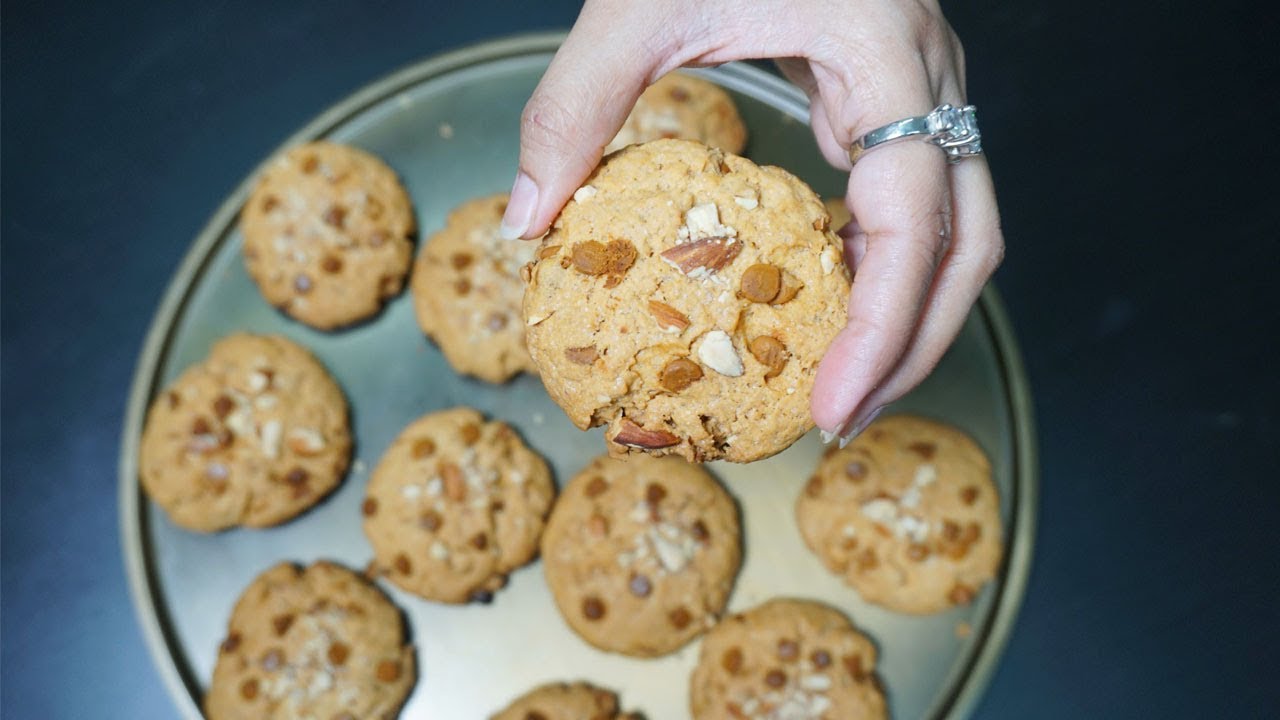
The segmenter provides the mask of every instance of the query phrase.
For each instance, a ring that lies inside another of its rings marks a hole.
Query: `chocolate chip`
[[[692,620],[692,616],[686,608],[679,607],[669,613],[668,618],[672,625],[678,630],[682,630],[688,626]]]
[[[402,553],[396,555],[393,562],[395,570],[401,574],[408,575],[411,570],[411,564],[407,556]]]
[[[703,377],[703,371],[697,363],[687,358],[676,358],[667,363],[660,372],[659,383],[663,388],[671,392],[678,392],[682,391]]]
[[[781,288],[782,273],[778,267],[767,263],[759,263],[749,267],[745,270],[741,280],[740,291],[743,297],[754,303],[769,303],[776,298]]]
[[[743,654],[740,648],[735,646],[726,651],[721,658],[722,667],[731,674],[736,674],[741,670],[743,663]]]
[[[857,655],[848,655],[843,657],[842,662],[846,670],[855,681],[861,682],[866,678],[867,674],[863,666],[861,657]]]
[[[606,612],[606,607],[604,602],[595,596],[589,596],[583,600],[582,612],[585,618],[593,621],[602,619]]]
[[[234,403],[230,397],[224,394],[220,394],[215,400],[213,404],[214,413],[219,419],[223,419],[228,416],[234,407]]]
[[[427,509],[419,518],[419,525],[426,530],[430,532],[435,532],[442,526],[443,518],[439,513],[432,509]]]
[[[381,681],[389,683],[398,680],[401,674],[401,667],[399,662],[395,660],[383,660],[378,665],[376,669],[376,677]]]
[[[771,669],[765,674],[764,681],[767,685],[773,688],[779,688],[784,686],[787,680],[786,673],[779,669]]]
[[[460,432],[461,437],[464,443],[469,446],[474,444],[480,437],[481,433],[480,429],[475,423],[467,423],[461,427]]]
[[[585,494],[587,498],[594,498],[605,492],[609,486],[608,482],[599,476],[593,476],[588,482],[585,489]]]
[[[203,417],[198,417],[193,421],[192,428],[192,434],[200,435],[209,433],[211,429],[209,422]]]
[[[666,497],[667,492],[664,486],[658,483],[649,483],[646,488],[645,495],[646,501],[651,505],[657,505]]]
[[[488,538],[485,533],[481,532],[471,538],[470,543],[476,550],[483,551],[488,547]]]
[[[464,296],[468,295],[472,287],[470,281],[465,278],[461,278],[455,281],[454,286],[455,292],[460,296]]]
[[[253,700],[257,697],[259,689],[259,685],[256,678],[248,678],[240,685],[240,695],[246,700]]]
[[[284,479],[286,483],[294,487],[298,487],[306,484],[309,478],[309,474],[304,468],[294,466],[286,475]]]
[[[845,468],[845,475],[851,481],[855,482],[860,482],[866,478],[868,472],[868,468],[863,462],[855,460],[847,464]]]
[[[335,274],[340,272],[343,266],[343,262],[338,256],[329,254],[331,255],[325,255],[321,262],[321,266],[324,271],[331,274]]]
[[[325,223],[335,228],[340,229],[344,227],[345,222],[346,210],[340,206],[335,205],[327,208],[323,215],[323,219]]]
[[[279,199],[273,195],[268,195],[263,200],[260,207],[263,213],[269,213],[279,207]]]
[[[782,639],[778,641],[777,650],[777,654],[780,660],[787,662],[793,661],[798,657],[799,651],[799,645],[795,640],[787,639]]]
[[[284,636],[292,625],[295,618],[293,614],[282,614],[274,617],[272,621],[275,632],[278,637]]]
[[[378,502],[375,498],[369,497],[363,501],[361,508],[362,514],[367,517],[370,517],[376,514],[378,509]]]
[[[936,455],[937,447],[934,443],[928,442],[916,442],[909,445],[907,449],[912,452],[918,455],[927,461],[932,459]]]
[[[485,589],[475,589],[468,596],[469,602],[488,605],[494,600],[494,592]]]
[[[692,525],[690,529],[692,537],[698,542],[706,544],[709,541],[710,535],[705,523],[701,519],[697,519]]]
[[[583,347],[578,347],[566,348],[564,352],[567,359],[571,362],[582,365],[590,365],[598,359],[599,355],[597,350],[594,346],[587,346]]]
[[[418,459],[424,458],[433,454],[437,446],[432,439],[424,437],[415,441],[412,447],[411,452],[413,458]]]
[[[464,252],[458,252],[451,255],[450,260],[452,267],[457,270],[462,270],[469,266],[472,262],[473,258],[471,254]]]
[[[966,505],[970,506],[974,504],[979,494],[979,490],[976,486],[970,485],[962,489],[960,495],[962,502]]]
[[[634,595],[642,598],[646,597],[651,593],[652,585],[650,581],[645,575],[639,574],[632,574],[628,584],[629,591]]]
[[[329,646],[327,653],[327,657],[330,663],[335,666],[342,666],[346,661],[350,652],[350,648],[346,645],[340,642],[336,642]]]
[[[241,635],[236,632],[231,632],[220,645],[221,652],[228,653],[234,652],[241,645]]]
[[[319,162],[315,155],[308,155],[302,161],[301,166],[304,173],[311,174],[318,170]]]
[[[818,649],[813,652],[810,657],[812,664],[818,669],[823,669],[830,665],[831,661],[831,656],[826,650]]]

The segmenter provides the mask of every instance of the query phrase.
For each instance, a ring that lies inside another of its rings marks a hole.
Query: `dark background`
[[[1280,92],[1274,17],[1229,3],[1185,2],[1091,5],[1067,2],[972,0],[947,4],[969,57],[970,100],[980,105],[1010,250],[997,279],[1021,341],[1035,396],[1042,455],[1042,502],[1035,560],[1023,611],[978,716],[999,718],[1260,717],[1280,713],[1279,521],[1280,502],[1277,351],[1277,96]],[[395,68],[445,49],[517,31],[568,27],[578,8],[564,1],[504,5],[496,2],[10,2],[3,5],[2,342],[3,462],[1,715],[7,718],[164,718],[176,714],[147,655],[127,594],[118,541],[115,461],[132,366],[162,291],[190,241],[223,198],[282,140],[323,108]]]

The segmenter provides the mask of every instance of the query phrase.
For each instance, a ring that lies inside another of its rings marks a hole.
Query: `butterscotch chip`
[[[624,461],[601,456],[569,481],[553,511],[542,540],[541,554],[545,576],[559,610],[571,628],[587,642],[603,650],[641,657],[653,657],[671,653],[694,638],[723,610],[740,563],[740,534],[734,500],[703,470],[680,459],[637,456]],[[608,531],[598,532],[599,520]]]
[[[400,612],[375,586],[349,570],[325,561],[303,569],[284,562],[259,575],[241,594],[228,623],[228,641],[223,643],[203,705],[206,718],[218,720],[356,717],[395,717],[414,684],[414,648],[406,643]],[[389,659],[399,670],[394,678],[385,678],[380,665]],[[280,632],[280,618],[290,618],[286,633]]]
[[[734,153],[740,153],[745,145],[747,133],[736,106],[726,92],[711,82],[682,72],[673,72],[661,78],[643,93],[616,136],[603,151],[608,153],[632,144],[667,138],[693,140]]]
[[[381,457],[368,482],[367,498],[377,503],[378,513],[364,518],[363,526],[379,565],[395,567],[396,557],[412,558],[411,565],[388,576],[399,587],[425,598],[447,603],[464,603],[492,595],[504,585],[508,574],[530,561],[536,553],[545,518],[555,492],[547,464],[504,423],[486,420],[474,409],[459,407],[426,415],[407,426]],[[415,451],[425,437],[434,438],[431,454],[423,455]]]
[[[811,428],[809,401],[817,367],[831,340],[844,327],[850,282],[838,238],[827,230],[814,230],[814,220],[827,217],[821,203],[808,187],[786,172],[685,141],[663,140],[629,147],[606,158],[560,214],[542,244],[565,249],[531,264],[523,311],[530,353],[549,393],[580,429],[606,424],[605,438],[611,454],[678,454],[691,461],[721,459],[747,463],[783,450]],[[622,275],[610,268],[610,246],[621,241],[635,255]]]
[[[824,457],[814,476],[823,480],[816,494],[804,493],[797,499],[796,519],[806,543],[831,571],[842,576],[864,599],[903,613],[935,613],[972,600],[977,589],[993,578],[1002,560],[1002,531],[998,498],[989,461],[974,441],[954,427],[911,415],[878,419],[846,448]]]
[[[322,140],[294,147],[272,161],[263,171],[241,214],[246,268],[267,301],[296,319],[319,329],[334,329],[374,315],[387,298],[399,292],[410,265],[415,221],[409,197],[392,170],[375,156],[356,148]]]
[[[535,371],[525,346],[525,325],[520,320],[523,283],[520,277],[521,268],[534,258],[537,243],[503,240],[499,235],[500,222],[507,203],[506,193],[467,201],[449,213],[445,227],[427,240],[414,266],[411,288],[417,320],[421,330],[435,342],[455,371],[491,382],[504,382],[519,373]]]
[[[637,716],[621,713],[618,696],[613,692],[582,682],[571,683],[550,683],[537,687],[514,700],[504,709],[491,716],[489,720],[638,720]]]
[[[139,464],[141,486],[174,523],[191,530],[211,532],[238,525],[261,527],[278,524],[308,509],[334,489],[344,475],[350,457],[351,441],[345,396],[323,366],[305,349],[284,337],[237,334],[218,341],[204,360],[188,369],[151,403],[141,441]]]
[[[796,717],[835,718],[842,720],[878,720],[887,717],[886,703],[873,672],[877,654],[871,641],[858,631],[840,611],[809,600],[775,599],[719,622],[703,639],[699,661],[690,678],[690,706],[694,720],[715,720],[754,717],[759,708],[796,708]],[[830,662],[834,652],[867,670],[855,676]],[[796,660],[803,657],[815,658],[811,665]]]

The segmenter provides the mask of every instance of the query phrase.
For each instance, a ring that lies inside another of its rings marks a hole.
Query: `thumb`
[[[657,13],[642,12],[648,3],[588,2],[524,109],[522,113],[519,168],[501,226],[503,238],[535,238],[544,233],[565,203],[599,162],[603,148],[618,131],[642,91],[655,79],[655,72],[669,55],[672,38],[660,38]]]

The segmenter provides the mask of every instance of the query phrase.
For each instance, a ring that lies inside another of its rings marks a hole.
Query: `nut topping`
[[[576,244],[572,249],[572,265],[580,272],[592,276],[624,274],[634,264],[637,254],[634,245],[626,240],[613,239],[607,245],[596,241],[588,241]]]
[[[290,450],[300,456],[311,456],[319,454],[325,447],[326,443],[322,435],[314,429],[302,427],[291,428],[287,435],[287,443]]]
[[[662,329],[674,329],[682,331],[689,326],[690,322],[688,317],[675,308],[660,301],[650,300],[648,304],[649,310]]]
[[[670,392],[679,392],[687,388],[695,382],[703,377],[703,371],[698,364],[686,358],[678,358],[669,362],[661,371],[659,381],[661,386]]]
[[[565,357],[571,362],[582,365],[591,365],[598,359],[599,354],[595,346],[580,347],[565,348]]]
[[[719,237],[708,237],[702,239],[677,245],[662,252],[661,257],[684,275],[700,279],[725,267],[741,252],[742,245],[731,238]]]
[[[729,337],[724,331],[717,329],[709,332],[705,335],[697,351],[698,356],[702,363],[718,373],[728,377],[740,377],[744,371],[742,362]]]
[[[657,449],[669,447],[679,444],[681,438],[671,433],[660,430],[649,430],[624,417],[620,420],[618,432],[613,436],[612,441],[620,445],[642,449]]]

